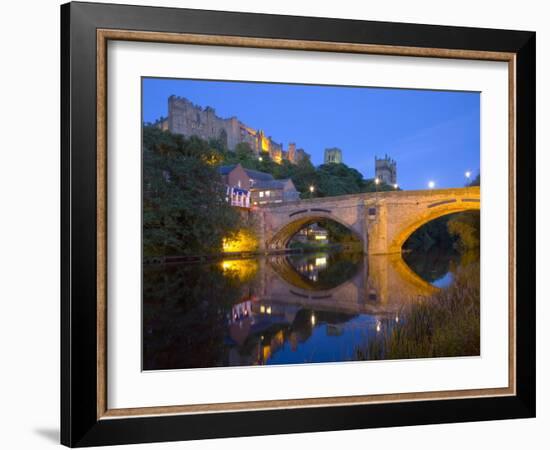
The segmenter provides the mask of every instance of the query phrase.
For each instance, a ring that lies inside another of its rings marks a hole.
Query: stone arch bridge
[[[324,219],[330,219],[343,225],[349,229],[361,240],[364,252],[371,254],[389,254],[401,252],[402,246],[412,233],[426,223],[445,215],[460,212],[480,209],[480,187],[428,190],[379,192],[310,199],[266,206],[255,211],[262,250],[273,251],[285,249],[293,235],[308,224]]]

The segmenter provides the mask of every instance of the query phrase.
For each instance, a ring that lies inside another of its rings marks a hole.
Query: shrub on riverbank
[[[467,356],[480,355],[480,290],[479,263],[458,270],[455,274],[455,281],[451,286],[429,298],[421,299],[404,310],[399,317],[399,322],[382,330],[375,338],[369,341],[365,349],[357,349],[358,359],[398,359]]]

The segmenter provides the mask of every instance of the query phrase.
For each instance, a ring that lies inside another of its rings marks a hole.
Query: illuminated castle
[[[168,118],[160,120],[157,124],[160,128],[171,131],[173,133],[188,136],[195,135],[205,140],[214,139],[219,139],[226,145],[228,149],[233,150],[240,143],[248,143],[252,149],[257,155],[261,156],[262,152],[268,153],[273,161],[280,163],[285,160],[295,163],[309,156],[303,149],[297,149],[295,143],[289,143],[286,151],[281,143],[275,142],[270,136],[266,136],[263,131],[254,129],[241,122],[235,117],[224,119],[217,116],[215,110],[210,107],[203,108],[194,104],[186,98],[173,95],[168,98]]]
[[[375,176],[379,179],[384,183],[389,185],[393,185],[397,184],[397,175],[396,162],[387,155],[385,157],[380,159],[375,156]]]

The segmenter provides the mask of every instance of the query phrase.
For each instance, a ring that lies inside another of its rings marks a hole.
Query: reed
[[[358,359],[397,359],[472,356],[480,355],[480,288],[479,263],[455,270],[455,283],[431,297],[419,299],[401,311],[398,323],[385,327],[361,349],[357,349]]]

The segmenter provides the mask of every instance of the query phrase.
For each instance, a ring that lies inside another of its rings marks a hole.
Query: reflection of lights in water
[[[266,345],[262,350],[262,361],[267,361],[271,355],[271,347],[270,345]]]
[[[224,260],[220,263],[222,270],[230,276],[235,276],[239,278],[239,280],[244,281],[252,279],[256,274],[258,270],[258,261],[253,259],[243,259],[239,260]]]
[[[314,326],[316,323],[316,318],[314,314],[312,312],[311,319],[311,324]]]
[[[379,320],[376,325],[376,331],[379,332],[381,331],[381,323]]]
[[[328,264],[327,263],[326,257],[322,257],[320,258],[316,258],[315,261],[315,266],[320,267],[324,267]]]

